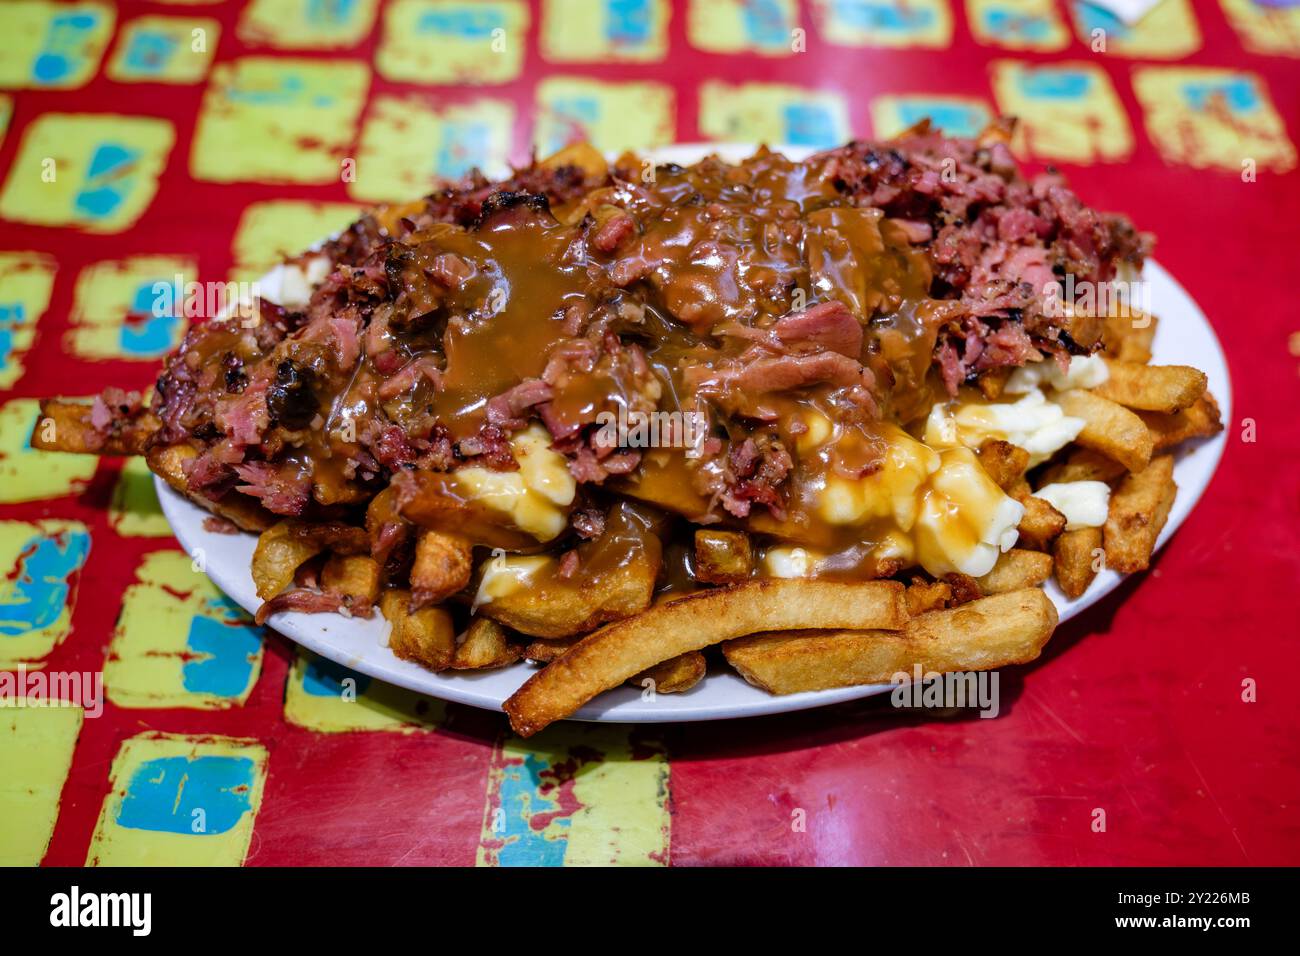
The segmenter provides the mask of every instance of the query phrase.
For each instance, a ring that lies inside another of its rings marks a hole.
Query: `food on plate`
[[[881,679],[890,666],[990,667],[1033,658],[1050,635],[1056,614],[1038,587],[1054,576],[1066,594],[1081,595],[1096,574],[1095,553],[1122,572],[1145,568],[1174,496],[1171,448],[1222,428],[1204,373],[1184,366],[1150,366],[1157,318],[1092,293],[1137,280],[1152,242],[1125,218],[1086,207],[1056,172],[1022,175],[1009,149],[1011,124],[997,123],[975,139],[948,139],[922,125],[887,143],[855,142],[796,161],[762,148],[744,162],[648,163],[630,153],[610,162],[590,146],[577,144],[494,183],[476,173],[421,200],[372,210],[344,232],[283,265],[278,290],[190,329],[147,397],[112,387],[88,403],[48,399],[32,440],[34,448],[144,456],[151,469],[221,525],[259,534],[251,569],[265,620],[280,612],[384,614],[394,654],[434,670],[543,665],[505,705],[517,732],[529,735],[620,683],[682,693],[701,680],[712,644],[751,682],[779,693]]]
[[[1057,609],[1043,591],[1033,587],[982,598],[950,610],[937,610],[914,616],[899,630],[831,630],[819,631],[775,630],[724,642],[723,654],[748,682],[777,695],[889,681],[897,674],[911,675],[915,666],[926,672],[986,670],[1035,660],[1050,637],[1057,622]]]

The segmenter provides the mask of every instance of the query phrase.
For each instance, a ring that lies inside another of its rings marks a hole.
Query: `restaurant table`
[[[81,699],[89,708],[0,706],[0,863],[293,865],[868,864],[1279,864],[1300,862],[1300,625],[1300,309],[1295,291],[1300,210],[1300,6],[1293,0],[1165,0],[1134,27],[1095,6],[1046,0],[697,0],[483,0],[25,1],[0,4],[0,666],[25,686]],[[197,281],[244,281],[345,224],[361,205],[421,196],[435,181],[588,138],[605,151],[704,140],[830,145],[855,136],[887,137],[927,115],[952,134],[974,134],[997,112],[1021,118],[1015,149],[1032,170],[1056,164],[1090,205],[1123,211],[1158,237],[1156,256],[1204,308],[1229,358],[1233,393],[1225,456],[1202,501],[1147,571],[1060,628],[1039,661],[1000,673],[1000,714],[893,708],[887,696],[789,715],[685,725],[560,724],[527,741],[512,736],[503,715],[420,698],[303,654],[290,640],[256,627],[178,550],[140,463],[36,452],[28,444],[39,397],[147,387],[183,331],[185,316],[151,309],[159,291]]]

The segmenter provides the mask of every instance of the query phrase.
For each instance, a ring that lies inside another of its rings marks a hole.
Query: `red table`
[[[266,1],[7,3],[0,14],[6,36],[37,36],[0,55],[0,117],[12,112],[0,151],[0,403],[0,569],[12,577],[18,554],[3,550],[38,519],[80,521],[91,546],[70,596],[70,634],[41,658],[46,673],[107,672],[109,703],[75,733],[16,713],[8,756],[40,750],[46,790],[0,824],[6,862],[217,862],[276,865],[670,862],[677,864],[1279,864],[1300,862],[1300,700],[1288,683],[1300,668],[1295,596],[1300,577],[1300,313],[1292,290],[1300,203],[1294,143],[1300,138],[1300,8],[1283,0],[1165,1],[1155,24],[1127,33],[1096,13],[1047,0],[706,4],[611,2],[438,4],[420,0],[325,5]],[[344,712],[322,694],[332,675],[291,673],[297,649],[274,633],[246,661],[247,686],[218,693],[190,673],[168,627],[225,613],[198,584],[174,585],[175,560],[145,556],[176,548],[147,517],[123,520],[112,509],[119,464],[69,477],[21,446],[37,395],[93,393],[110,384],[145,386],[156,372],[148,353],[178,329],[127,320],[132,284],[177,263],[138,263],[138,256],[178,257],[188,279],[254,278],[282,243],[305,243],[347,217],[335,204],[374,201],[476,157],[527,156],[535,120],[545,145],[576,124],[609,148],[655,141],[887,133],[913,110],[944,109],[953,123],[974,121],[982,103],[1026,116],[1028,159],[1058,162],[1086,201],[1125,211],[1159,238],[1157,256],[1206,310],[1229,356],[1235,392],[1226,455],[1206,496],[1151,569],[1058,632],[1040,662],[1002,675],[1000,717],[909,715],[880,700],[791,716],[645,730],[562,725],[527,743],[513,739],[500,715],[414,701],[372,686]],[[211,782],[205,834],[152,805],[140,767],[191,767],[202,754],[249,770],[248,787]],[[171,697],[143,698],[133,682],[165,656]],[[62,114],[152,117],[98,126]],[[14,831],[53,826],[48,847]],[[53,265],[48,307],[32,302]],[[52,155],[56,182],[39,176]]]

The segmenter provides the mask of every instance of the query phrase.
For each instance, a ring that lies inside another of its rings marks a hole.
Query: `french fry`
[[[230,491],[219,501],[210,499],[189,490],[183,465],[187,461],[197,456],[197,450],[189,445],[156,446],[145,452],[145,461],[152,472],[162,478],[172,488],[196,504],[219,516],[229,520],[242,530],[260,533],[274,525],[280,518],[262,507],[254,498]]]
[[[1046,550],[1054,539],[1064,530],[1068,519],[1045,500],[1033,496],[1028,483],[1022,480],[1010,490],[1009,494],[1023,505],[1025,510],[1018,527],[1020,544],[1031,549],[1041,551]]]
[[[1029,464],[1029,452],[1008,442],[990,438],[982,443],[977,454],[981,465],[992,480],[1004,491],[1008,491],[1017,485],[1023,478]]]
[[[287,519],[279,522],[260,535],[253,554],[251,571],[258,595],[266,602],[290,584],[298,567],[306,561],[323,551],[330,550],[338,554],[353,555],[368,553],[369,543],[364,529],[335,522],[308,523],[294,519]]]
[[[1152,346],[1158,321],[1157,316],[1123,311],[1107,317],[1104,322],[1103,340],[1106,356],[1123,361],[1145,364],[1152,359]]]
[[[696,565],[694,574],[698,580],[712,584],[734,584],[749,578],[753,570],[753,553],[749,536],[743,532],[718,529],[696,529],[694,537]]]
[[[1066,483],[1078,481],[1099,481],[1110,482],[1126,473],[1125,467],[1118,461],[1090,448],[1076,448],[1062,461],[1048,466],[1043,472],[1038,482],[1040,488],[1052,483]]]
[[[548,639],[544,638],[535,638],[528,643],[524,649],[523,655],[526,659],[541,663],[548,663],[560,657],[578,643],[582,639],[581,635],[572,637]]]
[[[1218,405],[1212,394],[1206,392],[1192,406],[1172,414],[1164,414],[1156,412],[1138,412],[1140,416],[1153,436],[1155,452],[1160,452],[1189,439],[1213,436],[1222,430],[1221,413]]]
[[[455,631],[450,613],[442,607],[412,608],[411,592],[400,589],[390,589],[382,594],[380,601],[381,612],[390,625],[389,648],[400,658],[418,663],[433,671],[444,670],[450,666],[456,651]]]
[[[1112,360],[1106,360],[1109,376],[1107,381],[1092,389],[1092,393],[1132,409],[1173,414],[1194,404],[1206,391],[1207,377],[1203,371],[1187,366],[1157,366]]]
[[[935,611],[913,618],[902,631],[872,630],[777,631],[726,641],[722,649],[727,661],[750,683],[776,695],[892,681],[897,673],[910,676],[917,664],[926,672],[984,670],[1035,660],[1053,632],[1058,618],[1054,605],[1039,588],[1029,588],[988,597],[952,609]]]
[[[1145,470],[1128,474],[1111,497],[1109,511],[1103,532],[1106,566],[1122,573],[1132,573],[1147,569],[1158,536],[1167,519],[1176,495],[1177,487],[1173,479],[1173,458],[1167,454],[1154,458]]]
[[[471,621],[462,640],[456,648],[450,666],[454,669],[485,669],[502,667],[516,662],[524,655],[522,646],[509,640],[509,632],[498,622],[476,615]]]
[[[1140,471],[1149,463],[1153,448],[1153,438],[1140,417],[1127,408],[1091,392],[1076,389],[1060,393],[1057,401],[1067,415],[1083,419],[1086,424],[1076,440],[1078,444],[1098,451],[1122,463],[1130,471]]]
[[[926,612],[944,608],[952,598],[952,587],[947,581],[936,581],[928,582],[921,578],[917,578],[906,588],[905,598],[909,615],[914,617]]]
[[[433,530],[423,530],[417,540],[414,562],[410,572],[410,581],[413,601],[417,607],[439,603],[468,586],[472,573],[472,549],[469,541],[460,535]]]
[[[1095,557],[1102,544],[1102,528],[1080,528],[1065,532],[1057,538],[1053,544],[1054,573],[1058,584],[1068,598],[1075,599],[1084,594],[1096,576]]]
[[[145,411],[132,420],[118,425],[107,435],[103,435],[90,424],[91,404],[63,399],[45,399],[40,402],[40,415],[30,439],[31,448],[38,450],[105,455],[135,456],[143,454],[148,441],[161,426],[159,419],[150,412]]]
[[[631,686],[639,688],[652,687],[655,693],[682,693],[692,688],[704,677],[707,667],[704,655],[698,651],[690,651],[660,663],[629,679],[627,683]]]
[[[766,579],[692,594],[658,605],[637,616],[607,626],[585,638],[570,651],[533,676],[503,705],[516,732],[526,737],[575,712],[584,702],[669,658],[733,638],[775,628],[861,628],[901,629],[908,619],[901,583],[881,581],[851,583],[801,579]]]
[[[636,550],[629,559],[580,587],[562,579],[546,577],[508,594],[494,598],[479,608],[480,612],[525,635],[542,638],[563,638],[591,632],[601,625],[637,614],[650,606],[660,563],[658,549]]]
[[[1014,548],[1000,555],[993,569],[988,573],[976,579],[983,594],[992,595],[1041,585],[1052,573],[1052,557],[1042,552],[1018,548]]]
[[[348,607],[361,606],[367,608],[372,607],[378,599],[381,585],[381,569],[377,562],[367,555],[348,555],[334,554],[326,561],[321,573],[321,587],[324,592],[336,594],[348,600]]]

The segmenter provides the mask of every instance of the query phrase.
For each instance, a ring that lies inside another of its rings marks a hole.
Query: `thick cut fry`
[[[417,540],[415,557],[410,576],[413,601],[417,607],[439,603],[468,586],[472,572],[472,549],[468,540],[459,535],[433,530],[424,530]]]
[[[644,689],[652,688],[655,693],[667,694],[684,692],[692,688],[704,677],[707,667],[705,656],[700,651],[692,651],[662,662],[631,678],[627,683],[631,686]]]
[[[497,622],[487,618],[476,616],[471,621],[462,640],[456,648],[451,664],[452,669],[486,669],[506,666],[519,660],[523,655],[523,645],[512,642],[508,631]]]
[[[364,529],[335,522],[309,523],[287,518],[260,534],[252,559],[252,575],[259,597],[267,601],[290,584],[298,567],[309,559],[327,550],[346,555],[366,554],[370,548]]]
[[[1098,451],[1122,463],[1130,471],[1140,471],[1150,462],[1154,440],[1142,420],[1133,412],[1101,396],[1082,390],[1070,390],[1060,394],[1057,401],[1067,415],[1083,419],[1086,424],[1076,440],[1078,444]]]
[[[977,454],[981,465],[992,480],[1004,491],[1009,491],[1021,481],[1029,464],[1029,452],[1008,442],[995,439],[989,439],[982,443]]]
[[[535,638],[526,645],[523,655],[526,659],[542,663],[548,663],[558,658],[571,649],[581,640],[581,636],[551,639],[541,638]]]
[[[892,681],[897,673],[911,677],[917,664],[925,672],[984,670],[1035,660],[1057,625],[1057,609],[1039,588],[1030,588],[987,597],[953,609],[935,611],[913,618],[903,631],[872,630],[776,631],[724,642],[723,655],[748,682],[776,695]]]
[[[658,605],[634,618],[612,624],[592,634],[533,677],[503,705],[517,733],[528,737],[555,721],[570,715],[588,700],[667,659],[729,639],[774,628],[863,628],[900,629],[908,620],[901,583],[876,581],[859,584],[802,579],[756,580],[732,587],[700,592]]]
[[[637,614],[650,606],[660,561],[657,547],[633,552],[629,559],[579,586],[559,578],[547,577],[492,600],[481,607],[480,612],[523,634],[544,638],[563,638],[590,632],[601,625]]]
[[[1158,321],[1157,316],[1125,311],[1106,318],[1103,335],[1106,356],[1125,361],[1143,364],[1152,359],[1152,346]]]
[[[983,594],[992,595],[1041,585],[1052,574],[1052,557],[1042,552],[1015,548],[999,556],[997,563],[989,573],[976,579]]]
[[[947,581],[936,581],[928,582],[921,578],[915,578],[906,589],[905,598],[909,615],[916,616],[929,611],[945,608],[952,597],[952,587]]]
[[[219,516],[228,519],[243,531],[262,532],[278,522],[279,517],[263,508],[257,500],[239,493],[228,492],[219,502],[189,491],[183,463],[197,456],[197,450],[188,445],[168,446],[157,446],[148,450],[145,454],[146,463],[152,472],[162,478],[169,486],[195,503]]]
[[[1206,391],[1207,378],[1204,372],[1188,366],[1152,366],[1138,363],[1109,360],[1105,363],[1109,371],[1109,379],[1091,391],[1095,394],[1129,408],[1134,409],[1172,414],[1193,405]]]
[[[1033,496],[1028,483],[1022,480],[1010,490],[1009,494],[1023,505],[1025,510],[1018,527],[1019,537],[1018,541],[1022,546],[1035,550],[1043,551],[1049,547],[1053,539],[1063,531],[1068,520],[1046,500]]]
[[[439,607],[412,608],[410,591],[393,589],[384,592],[380,601],[380,611],[390,624],[389,647],[398,658],[416,662],[433,671],[440,671],[450,666],[456,651],[455,629],[449,611]]]
[[[348,607],[372,607],[378,599],[381,583],[381,569],[377,562],[367,555],[344,555],[334,554],[327,560],[321,574],[321,587],[323,591],[343,597]]]
[[[143,412],[131,421],[118,424],[106,435],[100,433],[90,422],[91,404],[61,399],[45,399],[40,402],[41,414],[32,433],[30,441],[32,449],[103,455],[142,455],[149,439],[161,426],[159,419],[149,411]]]
[[[1080,528],[1062,533],[1053,544],[1054,571],[1057,583],[1068,598],[1075,599],[1084,594],[1098,573],[1095,560],[1102,545],[1102,528]]]
[[[694,536],[696,564],[695,575],[698,580],[713,584],[734,584],[749,578],[753,570],[753,552],[749,537],[745,532],[710,529],[697,529]]]
[[[1049,466],[1044,470],[1038,482],[1040,488],[1055,483],[1066,483],[1080,481],[1101,481],[1109,483],[1125,474],[1127,470],[1121,463],[1097,451],[1087,448],[1079,448],[1070,452],[1065,460]]]
[[[1212,394],[1207,392],[1190,407],[1173,414],[1163,414],[1155,412],[1138,412],[1140,416],[1153,436],[1155,452],[1160,452],[1191,438],[1210,437],[1222,431],[1221,414],[1218,405]]]
[[[1128,475],[1111,497],[1108,517],[1104,527],[1103,538],[1107,566],[1124,574],[1147,569],[1159,534],[1167,519],[1176,495],[1177,487],[1173,479],[1173,457],[1164,455],[1154,458],[1148,468]]]

